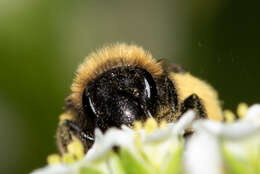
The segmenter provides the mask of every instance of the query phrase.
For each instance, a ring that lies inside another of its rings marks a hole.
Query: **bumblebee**
[[[60,121],[57,131],[57,142],[60,152],[63,153],[67,151],[67,145],[75,139],[79,139],[83,143],[86,153],[95,140],[94,131],[97,128],[104,132],[111,127],[121,127],[122,124],[132,127],[135,120],[145,121],[150,116],[159,122],[163,119],[169,122],[176,122],[181,116],[181,115],[189,109],[195,110],[198,116],[203,119],[222,120],[222,113],[217,94],[213,88],[205,82],[193,76],[186,72],[178,65],[166,65],[162,60],[156,61],[150,53],[142,48],[135,45],[119,44],[114,44],[103,48],[89,55],[79,67],[75,78],[71,88],[71,94],[66,98],[64,112],[60,117]]]

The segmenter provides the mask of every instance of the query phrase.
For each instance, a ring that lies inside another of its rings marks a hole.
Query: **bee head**
[[[82,100],[84,111],[88,117],[91,117],[95,125],[103,131],[105,131],[110,127],[119,127],[123,124],[132,127],[134,120],[144,120],[148,117],[152,117],[152,116],[156,111],[156,103],[157,95],[156,84],[152,76],[149,72],[144,69],[138,67],[132,66],[122,66],[120,67],[113,68],[97,76],[96,78],[89,82],[83,93]]]

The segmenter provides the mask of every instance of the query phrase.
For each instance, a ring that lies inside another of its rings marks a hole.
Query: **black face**
[[[157,94],[156,85],[151,74],[144,69],[132,66],[125,66],[121,67],[114,68],[99,75],[94,80],[89,83],[84,92],[82,100],[83,105],[85,114],[87,117],[91,117],[91,119],[95,125],[97,127],[104,131],[111,127],[119,127],[123,124],[131,127],[135,120],[144,120],[148,117],[152,117],[156,110],[156,102]]]

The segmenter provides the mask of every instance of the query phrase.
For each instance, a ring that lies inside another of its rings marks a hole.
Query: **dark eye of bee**
[[[117,67],[103,73],[98,76],[88,84],[84,92],[83,96],[82,101],[84,108],[85,115],[93,119],[97,127],[104,131],[110,127],[119,127],[123,124],[131,127],[135,120],[144,120],[148,117],[152,117],[156,110],[156,104],[157,92],[155,82],[151,74],[144,69],[132,66],[125,66],[121,67]]]

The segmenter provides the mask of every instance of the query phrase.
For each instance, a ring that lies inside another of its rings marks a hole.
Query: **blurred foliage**
[[[205,0],[194,1],[190,4],[168,0],[163,2],[157,1],[143,2],[135,0],[126,2],[114,1],[63,1],[5,0],[0,0],[0,75],[1,79],[0,92],[0,135],[2,139],[0,146],[1,151],[0,168],[7,173],[26,173],[45,164],[46,155],[56,151],[55,138],[55,131],[58,121],[58,116],[61,112],[64,99],[69,92],[69,88],[77,66],[89,52],[105,44],[118,41],[136,43],[151,51],[156,58],[167,58],[182,65],[187,70],[211,83],[219,92],[221,100],[224,101],[224,107],[233,109],[238,102],[243,101],[251,104],[259,101],[260,94],[257,90],[260,84],[258,80],[259,71],[260,55],[258,43],[259,39],[259,15],[257,1],[248,3],[237,1],[227,1],[215,0],[210,3]]]
[[[257,80],[260,74],[259,69],[260,58],[259,45],[258,43],[260,38],[259,29],[260,31],[260,22],[259,24],[260,14],[258,9],[259,3],[256,1],[251,1],[247,3],[240,1],[233,1],[229,0],[219,6],[215,14],[209,18],[204,14],[196,16],[192,22],[192,42],[191,51],[193,55],[199,61],[192,61],[197,65],[190,64],[189,69],[192,71],[197,71],[198,76],[206,79],[217,89],[224,104],[224,108],[230,108],[234,109],[238,102],[243,101],[252,104],[259,101],[260,95],[258,91],[260,84],[260,82]]]

